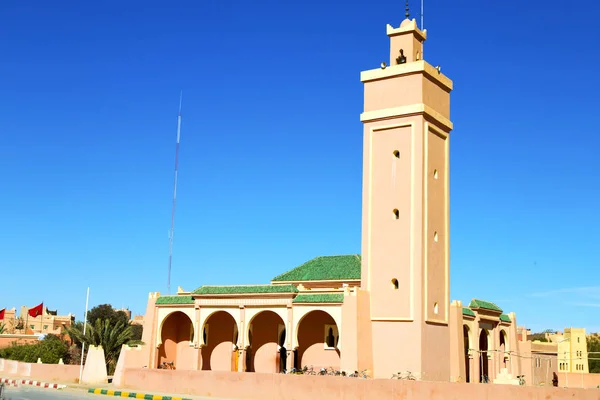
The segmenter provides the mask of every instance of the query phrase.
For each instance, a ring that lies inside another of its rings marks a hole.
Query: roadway
[[[111,397],[89,394],[83,390],[73,390],[69,389],[65,390],[35,388],[30,386],[12,387],[5,386],[4,398],[7,400],[66,400],[89,399],[94,399],[99,400],[103,398],[108,399]]]
[[[48,389],[38,388],[26,385],[23,385],[19,387],[5,386],[5,390],[4,399],[0,399],[1,400],[88,400],[92,399],[101,400],[106,400],[115,399],[112,396],[89,394],[86,390],[82,389],[69,388],[65,389]],[[191,396],[183,395],[182,397],[188,398],[194,400],[235,400],[233,399],[223,399]],[[152,393],[158,395],[173,396],[173,394]]]

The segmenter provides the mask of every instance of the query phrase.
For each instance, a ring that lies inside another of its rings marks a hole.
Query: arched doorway
[[[482,329],[480,334],[479,341],[479,346],[480,354],[479,358],[480,366],[480,382],[484,382],[489,383],[489,373],[488,350],[488,332],[484,329]]]
[[[338,348],[339,340],[339,331],[334,319],[327,313],[320,310],[308,312],[301,320],[298,327],[298,349],[297,356],[299,360],[297,365],[301,368],[305,366],[311,366],[315,369],[331,367],[338,370],[340,366],[340,352]]]
[[[499,335],[499,352],[501,359],[501,368],[507,368],[507,359],[508,357],[507,352],[509,351],[508,346],[507,333],[503,330],[501,330]]]
[[[470,331],[468,327],[469,326],[463,325],[463,334],[464,348],[465,376],[465,380],[468,384],[471,381],[470,376],[470,359],[469,355],[470,351]]]
[[[247,367],[247,372],[254,372],[275,373],[282,372],[285,368],[281,361],[285,358],[279,350],[285,346],[285,326],[284,322],[280,316],[274,312],[270,311],[263,311],[258,314],[250,321],[249,328],[249,345],[248,352],[250,353],[249,360]]]
[[[236,322],[230,314],[224,311],[218,311],[209,316],[204,325],[202,332],[204,345],[201,350],[202,362],[202,370],[227,371],[232,371],[236,370],[237,353],[234,348],[237,343],[238,330]]]
[[[184,313],[180,311],[176,311],[167,316],[162,325],[161,332],[161,345],[159,349],[159,355],[157,363],[157,367],[165,363],[173,363],[176,369],[192,369],[193,363],[193,354],[189,354],[189,345],[193,340],[194,329],[191,319]]]

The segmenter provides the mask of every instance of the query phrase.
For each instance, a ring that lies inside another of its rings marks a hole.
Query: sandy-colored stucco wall
[[[536,399],[553,400],[573,399],[584,400],[600,400],[599,390],[570,389],[505,385],[479,385],[460,383],[434,382],[418,382],[402,380],[380,379],[358,379],[343,377],[299,376],[279,374],[245,374],[209,371],[180,371],[127,369],[125,373],[125,387],[136,390],[170,392],[218,398],[245,399],[313,400],[322,399],[332,400],[341,399],[365,399],[458,400],[472,399],[483,400],[498,400],[515,399],[532,400]]]

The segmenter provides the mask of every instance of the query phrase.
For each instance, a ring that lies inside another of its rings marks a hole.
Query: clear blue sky
[[[363,89],[358,73],[376,67],[388,57],[387,22],[396,26],[404,19],[403,1],[340,1],[127,1],[9,2],[0,9],[0,145],[2,232],[0,243],[0,308],[41,303],[83,317],[86,286],[91,286],[90,304],[111,303],[143,314],[148,292],[166,290],[176,120],[179,92],[183,88],[183,119],[172,284],[192,290],[203,284],[264,283],[279,273],[318,255],[359,253],[361,228],[362,130],[360,119]],[[535,330],[581,326],[600,332],[599,194],[598,149],[600,145],[597,95],[600,91],[597,17],[600,7],[597,1],[532,0],[522,3],[427,0],[425,26],[428,30],[425,57],[453,80],[451,163],[451,298],[466,301],[476,297],[496,302],[507,311],[517,311],[518,322]],[[420,1],[410,0],[415,14]]]

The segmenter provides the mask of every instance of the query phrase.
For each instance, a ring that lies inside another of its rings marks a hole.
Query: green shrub
[[[25,362],[34,363],[40,358],[43,363],[58,363],[61,358],[65,359],[68,351],[68,345],[58,337],[54,335],[48,335],[41,341],[34,344],[12,344],[10,347],[0,350],[0,358]]]

